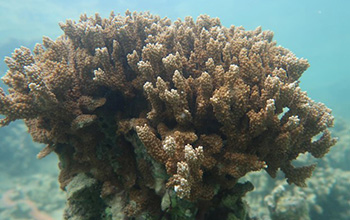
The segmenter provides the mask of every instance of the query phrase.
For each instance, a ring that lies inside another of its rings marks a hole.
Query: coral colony
[[[298,80],[309,65],[307,60],[298,58],[290,51],[275,44],[272,31],[262,31],[260,27],[250,32],[241,27],[223,27],[219,19],[201,15],[195,21],[190,17],[172,22],[168,19],[146,13],[131,13],[127,11],[125,16],[112,14],[107,18],[81,16],[79,22],[68,20],[60,25],[65,34],[54,41],[47,37],[31,51],[24,47],[15,50],[12,56],[4,59],[9,69],[2,79],[9,88],[7,94],[0,88],[0,114],[4,115],[0,123],[3,127],[16,119],[23,119],[34,141],[47,144],[38,155],[40,159],[52,152],[58,154],[60,171],[59,180],[62,189],[67,191],[68,199],[64,219],[126,219],[134,217],[138,219],[212,219],[248,219],[242,197],[254,187],[249,182],[238,183],[239,179],[252,171],[266,170],[271,177],[275,177],[278,170],[282,170],[288,183],[305,187],[305,179],[311,176],[316,165],[294,167],[291,162],[300,154],[308,152],[316,158],[323,157],[335,143],[328,130],[333,124],[332,112],[324,104],[314,102],[300,89]]]

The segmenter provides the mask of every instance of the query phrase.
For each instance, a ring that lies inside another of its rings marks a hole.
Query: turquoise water
[[[307,58],[311,65],[301,78],[301,87],[314,100],[325,103],[328,107],[332,109],[337,121],[341,122],[343,129],[338,129],[336,134],[341,135],[338,151],[330,157],[329,161],[336,161],[343,152],[350,156],[349,150],[350,140],[349,136],[350,112],[350,69],[348,64],[350,57],[350,0],[336,0],[332,1],[322,0],[296,0],[292,1],[282,0],[223,0],[209,1],[179,0],[175,1],[165,0],[122,0],[108,1],[86,0],[63,0],[59,1],[47,0],[12,0],[8,1],[0,0],[0,59],[10,55],[15,48],[23,45],[32,49],[35,43],[41,41],[43,34],[53,39],[63,34],[57,23],[69,19],[78,20],[80,14],[86,13],[90,16],[97,12],[103,17],[109,16],[110,11],[123,14],[127,9],[131,11],[149,11],[162,17],[167,16],[173,21],[188,16],[196,17],[201,14],[207,14],[213,17],[219,17],[224,26],[244,26],[248,31],[262,25],[262,30],[271,30],[275,33],[274,38],[277,44],[289,49],[299,57]],[[0,130],[0,136],[11,135],[24,135],[20,130],[21,125],[16,125],[9,130]],[[45,188],[53,187],[62,205],[62,196],[59,192],[58,186],[54,184]],[[55,211],[45,210],[53,216],[61,216],[59,211],[63,206],[58,206]],[[18,150],[35,144],[30,143],[30,138],[23,136],[23,142],[29,146],[20,146]],[[0,170],[0,179],[2,186],[12,185],[8,182],[4,182],[3,170]],[[42,177],[34,178],[28,180],[16,180],[18,184],[25,184],[29,181],[36,181]],[[0,77],[6,72],[6,65],[1,61],[0,66]],[[350,170],[350,166],[344,163],[336,166],[343,170]],[[33,156],[41,146],[35,146],[31,152]],[[27,165],[18,169],[29,169],[31,161],[26,161]],[[40,162],[47,163],[57,159],[52,157]],[[53,165],[52,176],[57,175],[57,167]],[[4,141],[0,142],[0,149],[7,147],[3,145]],[[350,203],[350,198],[344,199]],[[15,158],[21,158],[17,154]],[[41,166],[35,163],[35,167]],[[1,165],[1,169],[7,166]],[[14,129],[16,133],[11,133]],[[4,209],[0,208],[0,213]],[[12,152],[0,150],[3,152]]]

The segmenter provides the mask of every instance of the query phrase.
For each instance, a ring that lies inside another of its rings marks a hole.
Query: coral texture
[[[59,155],[61,172],[58,180],[64,189],[77,174],[86,173],[100,184],[100,195],[107,200],[116,195],[123,197],[118,203],[125,216],[139,216],[145,213],[156,216],[162,212],[174,215],[174,203],[164,201],[168,195],[171,201],[175,196],[183,205],[194,204],[192,215],[207,216],[207,207],[219,207],[226,194],[245,195],[237,193],[237,181],[247,173],[264,169],[274,178],[278,169],[283,171],[289,183],[304,187],[306,178],[310,177],[315,166],[294,167],[291,163],[299,154],[309,152],[316,158],[323,157],[335,143],[328,130],[333,124],[332,112],[325,105],[313,101],[299,87],[298,80],[309,65],[307,60],[298,58],[288,50],[275,44],[272,31],[262,31],[260,27],[249,32],[240,27],[223,27],[218,19],[203,15],[199,16],[196,21],[189,17],[175,22],[146,13],[131,13],[127,11],[125,16],[111,14],[109,18],[104,19],[97,14],[93,17],[81,16],[79,23],[69,20],[59,25],[65,34],[54,41],[44,36],[42,44],[37,44],[32,53],[26,48],[16,49],[12,56],[4,59],[9,68],[2,81],[10,87],[8,95],[0,89],[0,114],[5,116],[0,123],[6,125],[17,119],[24,119],[34,140],[48,145],[37,157],[41,158],[53,151]],[[238,187],[247,191],[249,187]]]

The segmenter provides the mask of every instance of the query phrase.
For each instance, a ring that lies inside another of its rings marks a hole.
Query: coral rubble
[[[301,188],[293,186],[289,186],[284,183],[277,184],[274,189],[270,191],[264,200],[268,209],[270,214],[270,218],[264,218],[273,220],[286,219],[318,219],[323,220],[327,219],[334,220],[344,220],[349,219],[350,209],[350,205],[348,201],[350,194],[348,188],[350,177],[350,172],[334,168],[318,168],[313,176],[307,181],[309,186],[306,188]]]
[[[0,196],[0,219],[11,219],[17,220],[21,219],[44,220],[62,219],[62,215],[65,204],[65,194],[59,190],[59,185],[56,179],[57,174],[46,174],[24,175],[20,177],[14,177],[0,172],[1,177]]]
[[[146,13],[131,13],[127,11],[125,16],[111,14],[109,18],[101,18],[97,13],[93,18],[82,15],[78,23],[70,20],[60,24],[64,34],[55,41],[44,36],[42,44],[37,44],[32,52],[24,47],[15,50],[12,56],[4,59],[9,68],[2,81],[10,87],[8,95],[0,89],[0,114],[5,116],[0,122],[4,126],[17,119],[24,119],[34,140],[48,145],[37,155],[40,159],[53,151],[59,155],[61,172],[59,178],[62,189],[67,189],[71,195],[65,219],[79,219],[72,209],[89,210],[82,200],[89,198],[98,203],[93,212],[91,219],[95,219],[98,212],[103,219],[117,219],[131,217],[194,219],[209,219],[214,216],[235,219],[245,219],[244,204],[240,198],[253,187],[248,183],[242,184],[236,182],[248,172],[264,169],[274,178],[278,169],[283,171],[288,182],[305,187],[305,179],[310,177],[315,166],[294,167],[291,163],[300,153],[310,152],[316,158],[323,157],[335,143],[328,130],[333,124],[333,116],[327,107],[310,99],[299,87],[298,80],[309,65],[305,59],[300,59],[288,50],[275,44],[272,31],[253,30],[248,32],[241,27],[223,27],[218,19],[203,15],[199,16],[196,21],[189,17],[175,22]]]

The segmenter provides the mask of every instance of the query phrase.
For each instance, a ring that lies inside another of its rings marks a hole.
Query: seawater
[[[339,143],[331,152],[327,160],[334,172],[342,171],[344,175],[349,175],[350,166],[346,164],[350,149],[350,85],[349,55],[350,47],[350,1],[344,0],[329,1],[325,0],[294,1],[280,0],[248,0],[244,1],[234,0],[199,1],[191,0],[151,0],[147,1],[127,0],[104,1],[84,0],[69,1],[39,0],[35,1],[19,0],[6,1],[2,0],[0,4],[0,59],[10,55],[16,47],[25,46],[32,49],[36,43],[41,41],[43,35],[54,39],[63,33],[57,23],[69,19],[79,20],[79,14],[86,13],[90,16],[97,12],[103,17],[108,17],[111,10],[122,14],[128,9],[132,11],[149,11],[162,17],[167,16],[173,21],[189,16],[196,17],[201,14],[207,14],[213,17],[219,17],[224,26],[243,26],[247,30],[252,30],[259,26],[264,30],[272,30],[277,44],[289,49],[299,57],[307,58],[311,66],[301,77],[301,87],[315,101],[324,103],[332,110],[337,122],[333,133],[339,137]],[[64,205],[64,193],[59,190],[56,179],[58,173],[57,158],[53,155],[41,161],[36,161],[35,155],[43,146],[33,143],[21,122],[16,122],[9,127],[0,129],[0,191],[2,200],[0,204],[0,219],[13,219],[23,217],[24,213],[16,213],[16,206],[24,207],[30,210],[35,208],[54,219],[60,219]],[[313,204],[311,212],[319,211],[320,215],[312,215],[313,219],[331,219],[336,218],[326,210],[321,210],[321,204]],[[268,205],[264,202],[251,206],[256,215],[262,218],[272,218],[265,213]],[[266,198],[276,185],[275,181],[267,180],[271,185],[263,189],[257,189],[265,192],[256,194],[256,198]],[[4,76],[7,66],[1,61],[0,66],[0,76]],[[52,191],[53,198],[42,193],[43,189]],[[59,204],[50,208],[45,208],[44,203]],[[262,178],[270,178],[264,173],[265,177],[250,176],[250,180]],[[335,198],[330,194],[328,200],[334,202]],[[342,219],[350,219],[345,211]],[[257,207],[266,205],[265,211]],[[344,198],[350,206],[349,198]],[[346,207],[346,203],[338,206]],[[325,182],[329,181],[324,176]],[[5,86],[0,82],[1,87]]]

